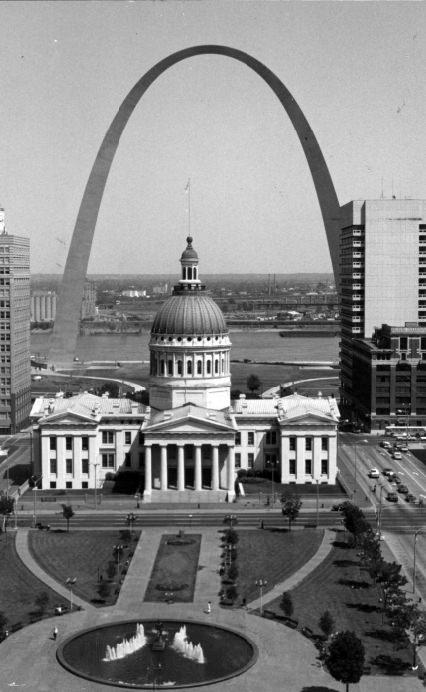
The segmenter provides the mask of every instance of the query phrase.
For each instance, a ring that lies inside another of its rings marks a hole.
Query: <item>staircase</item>
[[[152,489],[150,500],[144,495],[144,503],[187,503],[185,504],[225,503],[227,498],[228,490],[220,490],[216,491],[208,490],[195,491],[190,489],[182,490],[184,491],[170,490],[163,491]]]

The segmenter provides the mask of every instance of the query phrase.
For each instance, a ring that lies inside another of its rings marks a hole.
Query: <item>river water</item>
[[[230,335],[232,344],[231,359],[236,360],[247,359],[257,361],[280,361],[299,360],[338,361],[339,343],[339,338],[335,337],[293,338],[280,338],[278,330],[255,330],[231,331]],[[145,361],[149,360],[149,330],[135,335],[106,334],[90,336],[79,336],[77,342],[76,355],[82,362],[93,361]],[[31,344],[32,354],[43,355],[48,355],[50,334],[45,332],[31,332]]]

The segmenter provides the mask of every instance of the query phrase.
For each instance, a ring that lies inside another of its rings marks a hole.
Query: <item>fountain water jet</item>
[[[101,660],[106,661],[115,661],[125,657],[134,653],[145,645],[147,640],[145,634],[143,624],[138,623],[136,626],[136,634],[132,637],[128,639],[124,639],[115,646],[107,645],[105,657]]]
[[[203,650],[200,644],[194,645],[192,642],[188,641],[186,627],[184,624],[175,634],[173,641],[172,648],[187,658],[201,664],[205,664],[205,659]]]

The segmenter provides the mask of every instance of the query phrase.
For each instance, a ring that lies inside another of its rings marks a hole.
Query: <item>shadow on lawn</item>
[[[398,657],[383,654],[379,654],[379,655],[372,659],[371,658],[371,663],[381,668],[386,674],[395,675],[401,675],[408,670],[409,670],[410,666],[408,662]]]
[[[331,688],[323,686],[318,686],[314,685],[316,686],[303,687],[301,691],[302,692],[338,692],[335,688]]]
[[[366,636],[388,642],[393,643],[400,641],[399,636],[394,632],[389,630],[381,629],[377,629],[364,632]]]
[[[345,579],[341,578],[337,580],[337,583],[344,586],[347,586],[353,589],[365,589],[370,587],[371,585],[372,584],[366,581],[362,581],[351,579]]]
[[[347,559],[343,559],[341,560],[334,560],[333,564],[337,567],[344,568],[348,567],[359,566],[359,561]],[[336,545],[335,542],[334,545]]]
[[[376,612],[380,612],[381,608],[378,606],[370,604],[362,603],[350,603],[346,602],[345,605],[349,608],[356,609],[361,612],[368,613]]]
[[[336,540],[332,542],[333,547],[340,549],[347,550],[352,550],[353,548],[354,547],[347,542],[338,540]]]

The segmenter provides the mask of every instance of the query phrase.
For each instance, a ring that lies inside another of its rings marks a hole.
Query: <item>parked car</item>
[[[373,468],[369,470],[368,476],[371,478],[379,478],[380,475],[378,470],[377,468]]]
[[[416,497],[415,495],[411,493],[407,493],[405,497],[405,501],[411,503],[417,502],[416,501]]]
[[[405,485],[401,483],[398,487],[397,490],[398,493],[405,494],[409,492],[408,487]]]
[[[396,492],[389,492],[386,499],[390,502],[397,503],[398,501],[398,496]]]

